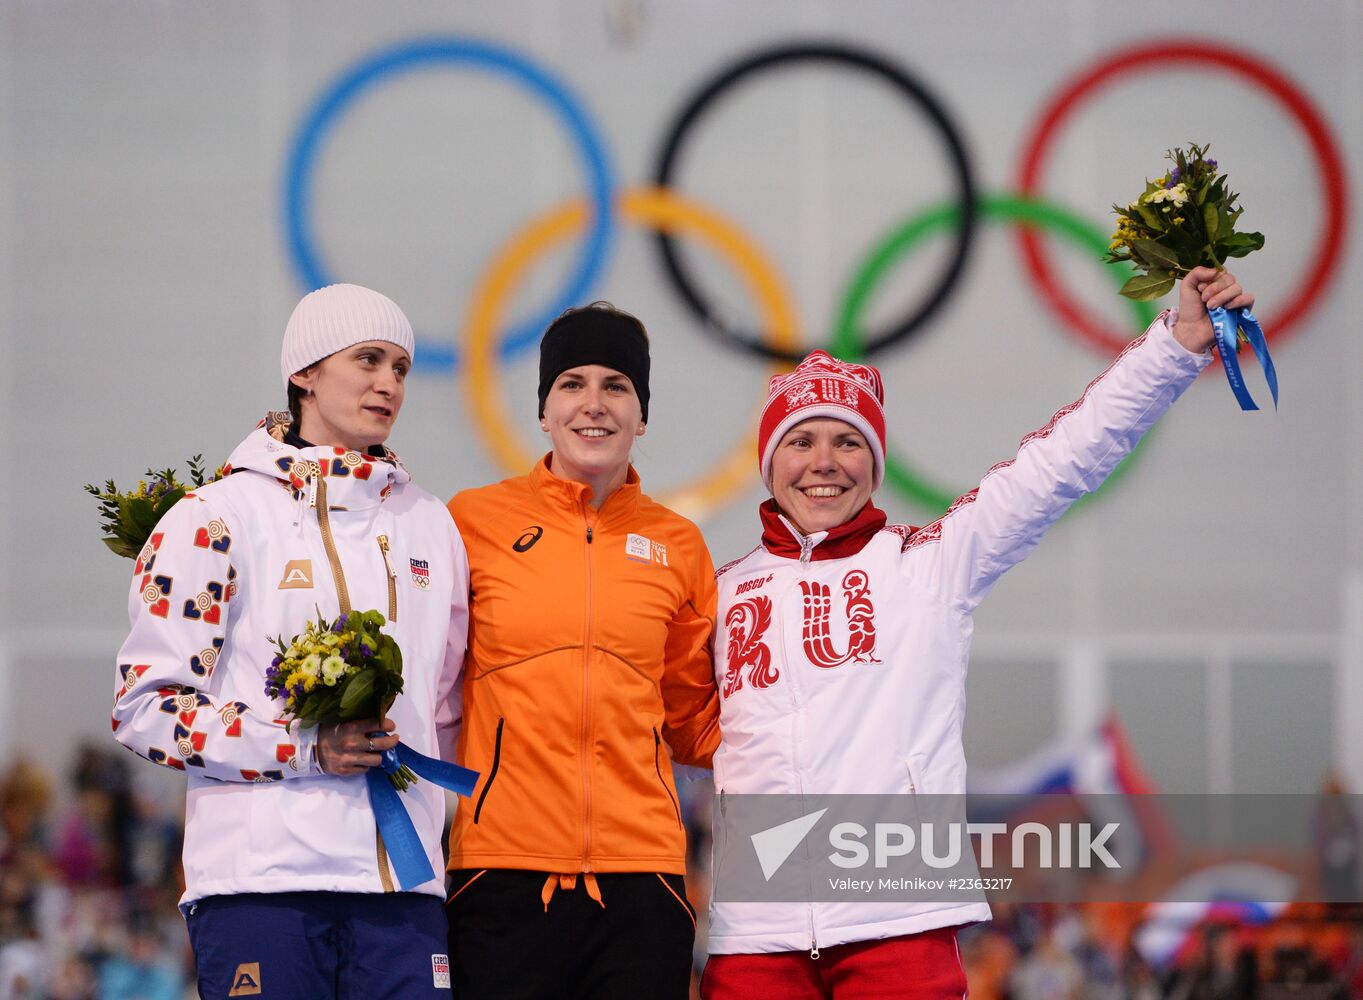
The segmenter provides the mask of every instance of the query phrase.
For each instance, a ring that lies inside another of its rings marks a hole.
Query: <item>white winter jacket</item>
[[[445,505],[417,487],[391,452],[380,458],[329,447],[296,448],[283,442],[289,414],[273,413],[231,454],[231,475],[188,494],[159,523],[136,563],[129,604],[132,629],[119,654],[113,720],[115,739],[140,755],[188,774],[183,904],[209,895],[293,891],[381,892],[396,885],[377,833],[364,778],[322,775],[314,758],[315,729],[296,732],[279,717],[282,704],[264,695],[265,673],[275,654],[272,638],[288,640],[312,617],[339,614],[338,587],[345,586],[353,609],[382,611],[403,653],[404,689],[389,712],[403,741],[422,754],[452,758],[452,727],[459,714],[457,685],[466,643],[468,572],[464,548]],[[443,872],[441,841],[445,799],[440,789],[423,780],[402,795],[435,872]],[[441,896],[444,886],[435,878],[416,891]]]
[[[1070,405],[1024,439],[1015,458],[990,468],[978,487],[956,500],[942,517],[921,529],[885,525],[885,515],[869,504],[853,522],[805,537],[768,502],[762,508],[764,535],[758,549],[719,570],[715,665],[721,697],[722,744],[714,759],[717,852],[722,850],[724,797],[736,794],[965,793],[966,767],[962,739],[965,680],[974,610],[1003,572],[1022,560],[1073,501],[1095,488],[1211,360],[1185,351],[1172,337],[1173,316],[1164,314]],[[709,948],[713,954],[802,950],[897,936],[990,918],[986,902],[815,903],[711,902]]]

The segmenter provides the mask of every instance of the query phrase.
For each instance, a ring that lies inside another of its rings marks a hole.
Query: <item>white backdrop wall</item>
[[[1355,202],[1363,159],[1363,8],[1354,0],[1305,4],[1060,2],[993,3],[593,0],[494,3],[7,3],[0,4],[0,318],[5,439],[0,597],[0,761],[24,751],[60,762],[81,735],[104,739],[129,566],[103,550],[83,482],[136,476],[201,451],[216,463],[282,395],[276,362],[283,324],[306,283],[286,233],[286,180],[294,145],[325,92],[375,54],[408,42],[498,46],[573,94],[600,135],[618,190],[651,183],[664,136],[691,94],[739,58],[799,40],[870,50],[928,86],[963,137],[981,194],[1016,195],[1024,150],[1044,108],[1083,73],[1136,46],[1215,45],[1285,79],[1319,115]],[[1299,122],[1253,78],[1199,63],[1152,63],[1091,92],[1053,134],[1037,196],[1108,232],[1111,202],[1131,198],[1171,145],[1209,140],[1268,248],[1234,268],[1272,316],[1322,267],[1330,280],[1274,350],[1284,389],[1282,410],[1241,415],[1217,371],[1197,383],[1151,437],[1122,483],[1062,521],[1032,558],[1006,578],[979,614],[967,738],[973,767],[996,765],[1116,708],[1157,781],[1169,790],[1307,790],[1334,765],[1363,780],[1363,549],[1356,512],[1363,501],[1363,350],[1349,298],[1361,279],[1357,214],[1331,213],[1318,160]],[[311,162],[310,240],[333,278],[375,286],[402,303],[423,337],[394,446],[419,481],[441,496],[506,475],[468,406],[467,366],[421,362],[465,340],[488,265],[522,229],[589,188],[575,141],[543,98],[479,64],[431,61],[375,79],[337,111]],[[884,82],[841,64],[799,63],[753,75],[727,91],[687,134],[674,188],[724,216],[781,276],[805,347],[827,343],[844,292],[866,254],[890,230],[955,195],[953,166],[931,121]],[[921,332],[875,355],[887,378],[891,447],[920,474],[960,493],[1088,382],[1112,355],[1079,338],[1036,291],[1009,223],[982,219],[956,292]],[[606,298],[644,318],[654,342],[653,419],[635,457],[649,493],[712,477],[717,455],[741,444],[765,390],[765,364],[703,328],[675,293],[647,228],[622,220],[587,299]],[[906,256],[872,297],[865,323],[878,329],[920,304],[936,284],[955,231],[941,231]],[[1048,237],[1045,252],[1078,301],[1129,338],[1137,328],[1095,256]],[[761,492],[754,469],[746,487],[697,513],[718,565],[752,547]],[[581,237],[535,259],[507,303],[513,322],[544,313],[575,268]],[[729,263],[686,239],[684,260],[721,315],[755,328],[757,308]],[[533,349],[507,358],[494,382],[518,432],[536,448]],[[937,514],[887,487],[879,497],[893,519],[921,524]],[[1313,265],[1332,220],[1345,226],[1339,252]]]

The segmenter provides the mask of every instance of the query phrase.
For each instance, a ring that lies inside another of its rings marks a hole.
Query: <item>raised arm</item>
[[[1070,404],[1057,412],[1047,424],[1024,437],[1014,458],[991,467],[977,488],[957,499],[946,514],[908,539],[906,549],[929,543],[942,546],[934,566],[936,587],[947,601],[971,611],[1004,572],[1027,556],[1058,517],[1079,497],[1098,488],[1113,469],[1212,359],[1207,352],[1213,340],[1207,307],[1244,307],[1254,303],[1231,274],[1200,267],[1187,275],[1180,287],[1178,311],[1166,311]]]

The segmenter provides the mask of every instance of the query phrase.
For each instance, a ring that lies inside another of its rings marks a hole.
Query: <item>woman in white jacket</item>
[[[458,675],[466,647],[468,574],[463,545],[443,504],[417,486],[385,443],[401,408],[414,344],[411,325],[391,299],[359,286],[334,284],[301,300],[286,328],[280,365],[291,409],[269,414],[230,456],[230,475],[188,494],[162,519],[137,561],[130,597],[131,631],[120,652],[113,717],[114,737],[138,755],[188,774],[182,910],[186,914],[202,996],[375,997],[449,996],[443,887],[436,878],[410,892],[395,892],[393,873],[372,813],[363,776],[399,738],[424,755],[450,757]],[[377,719],[300,732],[263,691],[276,635],[288,639],[319,613],[333,617],[346,608],[381,610],[404,655],[404,688],[380,731]],[[434,871],[442,871],[443,792],[422,781],[401,796]]]
[[[965,677],[974,610],[1003,572],[1022,560],[1073,501],[1098,485],[1209,362],[1213,337],[1208,307],[1246,308],[1254,302],[1229,273],[1199,267],[1181,283],[1178,312],[1166,312],[1070,405],[1024,439],[1015,458],[990,468],[977,488],[957,499],[942,517],[920,529],[889,525],[870,499],[884,475],[883,393],[878,370],[814,353],[789,375],[774,377],[759,431],[761,474],[773,497],[761,506],[762,544],[719,572],[715,663],[721,698],[721,746],[715,757],[717,857],[725,850],[727,796],[739,795],[964,794],[966,769],[962,740]],[[960,998],[967,989],[954,934],[957,926],[990,918],[984,901],[944,899],[918,902],[712,902],[704,996],[708,1000],[849,997]],[[720,867],[713,894],[723,900]]]

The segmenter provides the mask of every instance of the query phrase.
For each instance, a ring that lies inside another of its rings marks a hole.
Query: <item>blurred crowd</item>
[[[53,775],[32,761],[12,761],[0,775],[0,1000],[180,1000],[194,996],[191,953],[176,903],[181,891],[179,868],[182,799],[175,776],[142,766],[119,748],[81,747],[69,774]],[[1345,904],[1296,904],[1271,923],[1254,926],[1213,920],[1196,927],[1169,967],[1152,967],[1132,944],[1145,908],[1135,904],[996,906],[994,922],[965,930],[960,939],[972,1000],[1269,1000],[1280,997],[1324,1000],[1363,997],[1363,909]],[[684,790],[692,848],[691,892],[703,919],[696,950],[698,971],[705,955],[704,925],[709,851],[709,782],[698,780]]]
[[[184,925],[178,911],[182,795],[153,773],[146,783],[134,784],[134,775],[155,770],[139,766],[125,751],[111,745],[110,749],[82,746],[68,775],[52,775],[34,761],[13,761],[0,777],[0,1000],[180,1000],[197,995],[187,984],[190,955]]]

